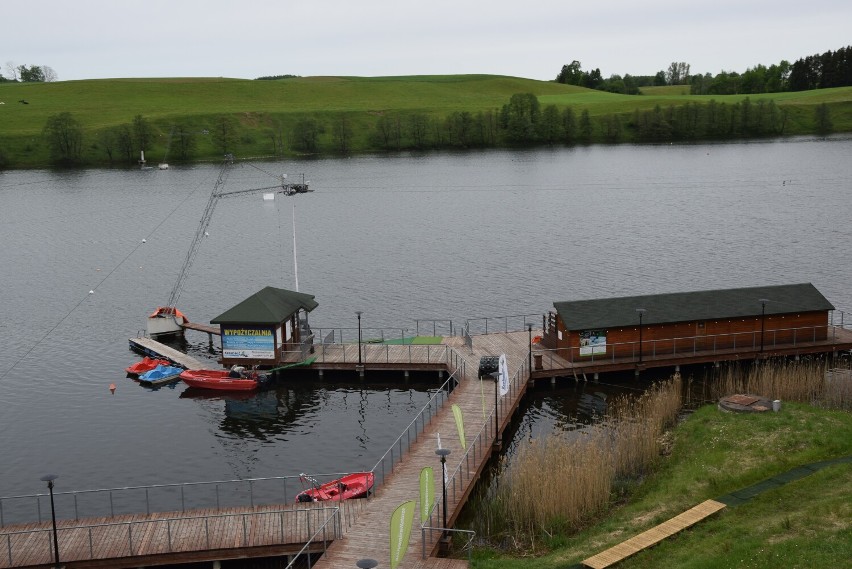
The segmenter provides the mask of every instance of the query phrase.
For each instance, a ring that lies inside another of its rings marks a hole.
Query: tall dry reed
[[[710,382],[711,396],[715,399],[737,393],[747,393],[774,399],[812,404],[828,408],[843,409],[852,409],[852,374],[847,370],[832,368],[826,360],[779,360],[763,360],[747,367],[733,365],[724,367],[718,377]]]
[[[487,510],[479,521],[487,521],[492,527],[477,530],[512,535],[516,540],[520,537],[526,546],[534,545],[538,536],[569,531],[578,528],[608,505],[617,481],[643,473],[660,455],[659,441],[664,429],[675,421],[681,402],[681,377],[676,375],[670,379],[657,385],[639,397],[623,396],[612,402],[603,422],[579,430],[552,434],[539,440],[530,442],[504,463],[497,490],[492,499],[482,505]]]

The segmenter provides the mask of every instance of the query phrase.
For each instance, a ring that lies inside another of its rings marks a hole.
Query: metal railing
[[[528,376],[527,362],[524,361],[510,380],[508,392],[501,397],[499,395],[494,406],[486,418],[481,428],[469,443],[457,466],[447,477],[446,487],[448,503],[455,503],[476,475],[476,466],[486,455],[491,453],[499,432],[500,417],[505,417],[519,392],[526,384]],[[433,547],[436,539],[434,534],[438,532],[438,540],[446,530],[475,535],[473,531],[433,527],[443,519],[443,495],[437,495],[429,510],[427,525],[421,524],[421,533],[423,541],[423,555],[425,559],[428,544]]]
[[[137,486],[58,492],[54,492],[57,519],[76,520],[95,517],[160,512],[185,512],[205,508],[221,509],[231,507],[269,505],[295,502],[297,494],[305,489],[301,476],[288,476]],[[0,528],[11,524],[50,521],[50,506],[41,502],[49,499],[49,493],[0,497]],[[337,479],[349,473],[321,473],[310,475],[318,479]],[[344,517],[351,526],[352,518],[343,500]]]
[[[465,362],[462,356],[453,351],[449,354],[452,373],[435,393],[377,462],[372,469],[375,478],[374,487],[374,493],[386,477],[388,473],[392,473],[396,464],[406,453],[432,419],[446,403],[452,391],[465,377]],[[389,464],[389,471],[385,465]]]
[[[363,363],[398,363],[421,364],[438,364],[446,362],[449,356],[448,346],[441,344],[379,344],[361,343],[361,359]],[[339,343],[324,343],[315,347],[316,363],[358,363],[358,352],[352,343],[343,344]]]
[[[222,535],[221,525],[236,519],[241,520],[236,524],[237,532],[228,537],[230,547],[251,547],[291,542],[300,543],[307,540],[306,549],[321,533],[324,551],[327,542],[339,538],[342,534],[339,507],[327,508],[310,508],[291,510],[277,510],[262,512],[214,514],[201,516],[184,516],[143,520],[58,527],[56,531],[60,535],[77,532],[84,532],[84,537],[76,535],[72,538],[75,544],[83,543],[88,545],[87,555],[81,556],[79,551],[60,550],[60,557],[64,562],[103,559],[95,554],[106,538],[114,542],[109,552],[110,557],[144,555],[152,553],[144,550],[142,542],[150,538],[143,526],[162,528],[165,523],[166,545],[153,552],[158,554],[206,550],[223,546],[211,539],[211,525],[215,525],[214,534]],[[30,557],[34,549],[32,540],[14,540],[17,535],[45,535],[45,564],[50,562],[52,528],[5,533],[6,557],[10,567],[14,566],[17,558]],[[196,538],[187,539],[186,525],[189,521],[203,523],[204,531],[203,544]],[[256,530],[255,526],[271,527],[270,517],[276,520],[278,528],[277,541],[269,539],[270,535]],[[117,532],[123,533],[125,545],[123,551],[116,551]],[[332,512],[323,520],[311,520],[326,512]]]
[[[473,335],[477,335],[493,333],[504,333],[520,331],[526,331],[531,324],[535,328],[540,328],[542,324],[542,314],[522,314],[515,315],[492,317],[468,318],[465,322],[465,326],[469,334]]]
[[[637,341],[604,344],[597,346],[553,348],[538,348],[532,353],[542,357],[549,355],[547,369],[562,368],[565,361],[570,364],[584,362],[626,362],[638,361],[641,352],[642,358],[650,360],[659,358],[680,357],[699,354],[720,355],[740,350],[757,351],[799,347],[805,344],[836,341],[839,326],[829,325],[814,326],[756,331],[649,339]],[[584,350],[590,353],[584,354]]]
[[[318,537],[322,534],[323,555],[327,549],[327,526],[330,521],[338,520],[334,525],[335,531],[335,538],[343,535],[337,531],[340,525],[339,518],[339,511],[337,511],[322,524],[306,542],[300,551],[294,555],[286,567],[286,569],[290,569],[299,561],[301,556],[307,554],[308,556],[308,566],[310,566],[310,552],[307,551],[313,543],[319,541]]]

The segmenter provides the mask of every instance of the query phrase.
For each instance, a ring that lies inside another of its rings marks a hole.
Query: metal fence
[[[432,419],[447,402],[452,391],[465,377],[465,362],[461,356],[451,350],[449,356],[452,373],[409,424],[379,460],[372,469],[375,479],[375,485],[379,486],[384,480],[388,474],[393,472],[394,467],[410,448],[412,444],[418,440],[419,435],[431,421]]]
[[[221,539],[227,539],[228,547],[252,547],[285,543],[307,543],[306,548],[322,540],[324,551],[326,544],[342,535],[340,507],[330,507],[243,513],[223,513],[200,516],[177,516],[152,520],[128,521],[59,527],[56,531],[59,536],[73,534],[62,542],[73,542],[77,546],[72,550],[67,547],[59,552],[62,562],[102,559],[105,554],[111,557],[126,557],[208,550],[222,547]],[[25,558],[31,558],[34,551],[43,551],[44,560],[27,559],[24,564],[46,564],[52,561],[52,528],[5,533],[5,560],[11,568]],[[165,532],[165,540],[150,544],[151,531]],[[203,530],[204,540],[199,540],[195,532],[186,532],[189,524]],[[259,531],[259,528],[277,528],[277,532]],[[43,538],[44,548],[38,546]],[[27,539],[16,539],[24,535]]]
[[[274,477],[136,486],[61,492],[54,492],[57,520],[77,520],[88,518],[159,512],[185,512],[201,509],[214,509],[295,503],[297,494],[306,488],[300,476]],[[50,496],[44,493],[27,495],[0,497],[0,527],[13,524],[51,521]],[[318,479],[337,479],[349,473],[321,473],[310,475]],[[350,523],[352,518],[344,500],[342,518]]]

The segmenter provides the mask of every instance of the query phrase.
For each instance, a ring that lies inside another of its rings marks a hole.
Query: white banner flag
[[[499,386],[499,394],[501,397],[508,393],[509,389],[509,373],[505,354],[501,354],[499,358],[498,376]]]

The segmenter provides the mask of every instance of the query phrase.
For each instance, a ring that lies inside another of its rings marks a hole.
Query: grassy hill
[[[299,151],[296,144],[286,141],[297,121],[308,116],[321,125],[317,152],[334,152],[335,125],[344,123],[351,132],[351,152],[383,150],[374,136],[380,116],[408,117],[418,113],[437,125],[453,113],[496,113],[516,93],[532,93],[538,97],[542,108],[552,104],[561,109],[570,106],[579,114],[586,109],[593,118],[620,113],[627,121],[634,111],[713,100],[735,104],[745,97],[684,97],[684,87],[649,89],[641,97],[600,92],[562,84],[513,77],[484,75],[452,76],[350,77],[313,77],[272,80],[249,80],[218,78],[126,79],[89,80],[48,83],[0,83],[0,153],[8,167],[45,166],[50,159],[42,132],[49,117],[68,111],[83,127],[83,162],[98,164],[107,160],[102,137],[104,132],[129,123],[139,114],[154,128],[154,141],[145,152],[154,157],[164,154],[169,141],[168,133],[177,125],[193,134],[212,130],[220,117],[228,117],[238,124],[237,156],[265,155]],[[791,119],[786,134],[808,133],[814,106],[826,101],[831,107],[834,131],[852,131],[852,87],[808,92],[751,95],[750,100],[768,99],[789,110]],[[199,136],[192,160],[216,158],[222,153],[211,140]],[[276,147],[271,138],[279,136],[284,142]],[[432,146],[444,147],[438,135]],[[599,141],[596,133],[591,142]]]

